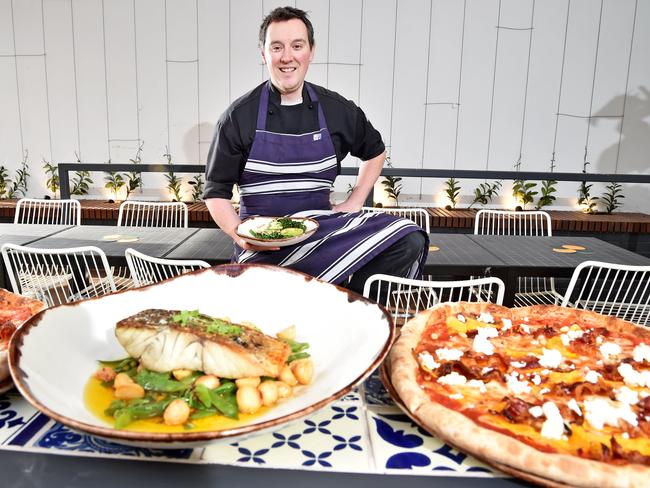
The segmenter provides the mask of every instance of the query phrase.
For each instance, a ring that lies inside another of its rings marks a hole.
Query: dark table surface
[[[104,251],[110,263],[116,265],[122,265],[126,263],[124,253],[127,248],[133,248],[145,254],[155,257],[164,257],[188,238],[198,231],[198,228],[156,228],[105,226],[84,226],[73,227],[32,243],[30,246],[40,248],[60,248],[84,246],[95,246]],[[106,236],[116,236],[120,236],[126,240],[122,242],[112,237],[108,241]],[[130,238],[138,238],[132,242]]]
[[[635,265],[650,265],[650,259],[638,254],[593,237],[558,236],[548,237],[496,236],[468,235],[468,238],[502,261],[504,267],[522,267],[532,274],[536,271],[543,272],[550,267],[553,273],[562,270],[572,270],[583,261],[591,260],[602,261],[618,264]],[[586,247],[585,249],[570,253],[559,253],[552,250],[562,248],[563,245],[574,245]]]
[[[42,238],[56,234],[71,227],[72,226],[60,225],[21,224],[5,223],[0,223],[0,245],[7,243],[22,245],[27,245]]]
[[[171,259],[198,259],[206,261],[211,264],[220,264],[230,262],[233,251],[233,241],[226,233],[219,229],[213,229],[201,228],[195,233],[166,255],[165,257]]]
[[[0,451],[0,461],[3,473],[2,486],[17,488],[54,488],[58,487],[77,488],[141,488],[145,487],[174,488],[187,486],[210,487],[228,487],[232,488],[247,487],[284,488],[298,486],[313,488],[347,487],[364,488],[391,488],[397,486],[430,488],[477,487],[514,487],[527,485],[514,479],[504,478],[430,477],[411,475],[396,475],[368,474],[236,467],[224,465],[206,465],[93,458],[89,457],[56,455],[25,452]]]

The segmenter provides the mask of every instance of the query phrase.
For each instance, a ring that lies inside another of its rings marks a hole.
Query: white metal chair
[[[60,249],[39,249],[7,243],[2,246],[2,256],[13,291],[16,293],[38,299],[51,306],[112,293],[117,290],[106,256],[102,250],[94,246]]]
[[[430,228],[429,215],[425,209],[419,208],[386,208],[362,207],[362,212],[376,212],[385,213],[408,219],[409,219],[421,227],[429,234],[430,232]]]
[[[143,286],[159,282],[169,278],[199,269],[206,268],[210,268],[210,264],[201,260],[176,260],[156,258],[146,255],[131,248],[125,249],[125,254],[129,270],[135,287]]]
[[[552,236],[551,221],[550,215],[544,211],[506,211],[482,209],[477,212],[475,218],[474,235],[508,235],[531,236]]]
[[[490,302],[502,305],[505,291],[505,283],[500,279],[495,277],[471,279],[456,281],[436,281],[407,279],[381,274],[377,274],[370,277],[364,285],[364,296],[385,306],[391,313],[396,323],[400,325],[421,311],[429,308],[439,303],[464,301],[471,302]]]
[[[552,236],[551,219],[550,215],[544,211],[506,211],[482,209],[477,212],[475,218],[474,235],[501,235],[524,236]],[[555,290],[555,282],[553,278],[535,277],[519,277],[517,290],[514,301],[515,306],[526,306],[540,304],[559,304],[563,297]]]
[[[650,325],[650,266],[641,266],[621,265],[595,261],[585,261],[575,269],[566,292],[562,301],[562,306],[588,310],[607,315],[615,316],[640,325]]]
[[[117,224],[118,226],[141,227],[188,227],[188,210],[187,205],[181,202],[154,202],[132,201],[125,201],[120,204]]]
[[[44,199],[22,198],[17,201],[14,219],[14,223],[19,224],[39,224],[62,225],[72,225],[76,226],[81,225],[81,207],[79,201],[71,199],[55,200],[57,199]]]

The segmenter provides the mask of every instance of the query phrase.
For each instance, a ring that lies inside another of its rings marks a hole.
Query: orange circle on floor
[[[565,244],[560,247],[571,250],[581,251],[586,249],[584,246],[576,245]]]
[[[576,251],[575,249],[559,248],[555,248],[554,247],[553,252],[562,253],[575,253]]]

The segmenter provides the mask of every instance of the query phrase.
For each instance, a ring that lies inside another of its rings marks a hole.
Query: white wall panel
[[[362,66],[360,85],[360,105],[369,119],[380,132],[386,145],[390,146],[389,136],[392,105],[394,45],[396,5],[396,0],[382,2],[364,2],[361,50],[362,54],[361,60]]]
[[[136,64],[135,39],[135,8],[133,0],[115,0],[108,2],[104,2],[104,26],[105,32],[107,104],[110,155],[113,162],[126,162],[134,156],[139,145],[138,108],[138,84]]]
[[[42,4],[41,0],[22,0],[17,2],[15,1],[11,3],[13,12],[13,21],[16,26],[20,26],[15,31],[16,53],[19,55],[38,55],[43,54],[42,17]]]
[[[464,56],[460,97],[459,130],[457,148],[457,168],[462,169],[471,168],[482,169],[487,168],[487,155],[490,124],[490,115],[496,43],[496,26],[498,22],[498,1],[468,0],[466,14]]]
[[[14,48],[13,15],[12,10],[12,4],[11,0],[0,0],[0,56],[11,56],[15,55]]]
[[[527,86],[529,53],[532,31],[532,1],[511,2],[503,1],[501,7],[501,17],[499,25],[499,41],[497,53],[494,93],[492,105],[492,118],[490,130],[490,142],[488,158],[489,167],[495,170],[500,169],[507,170],[511,169],[519,157],[523,127],[523,120],[527,98]],[[526,169],[526,163],[523,159],[521,169]]]
[[[214,125],[219,116],[229,106],[229,79],[228,68],[230,60],[230,43],[229,0],[201,0],[198,4],[198,22],[199,42],[198,46],[199,102],[199,117],[200,123],[198,136],[200,145],[199,163],[205,162],[211,139],[213,135]]]
[[[43,9],[44,31],[47,75],[48,105],[51,129],[51,136],[52,158],[55,162],[67,162],[74,161],[74,152],[78,150],[79,144],[79,135],[77,121],[77,113],[76,87],[73,38],[71,0],[60,2],[44,2]]]
[[[558,119],[557,108],[560,92],[560,82],[562,75],[562,57],[569,0],[548,0],[535,3],[534,28],[531,49],[531,55],[522,149],[522,159],[529,168],[549,169],[554,146],[556,123]],[[556,171],[564,171],[560,164]]]
[[[3,114],[0,118],[0,166],[5,166],[11,174],[18,167],[22,157],[22,135],[20,123],[18,95],[16,80],[16,60],[12,57],[0,57],[0,102],[3,108],[2,110]]]
[[[106,84],[103,30],[102,5],[101,0],[73,0],[72,5],[75,57],[76,61],[75,68],[77,79],[77,89],[79,120],[80,144],[80,154],[82,161],[91,162],[98,162],[107,161],[109,157],[108,148],[108,132]]]
[[[230,72],[230,100],[233,101],[252,89],[264,79],[263,75],[264,71],[261,61],[258,45],[257,36],[262,17],[262,0],[251,0],[246,2],[230,1],[230,22],[234,27],[230,32],[231,60],[229,68]]]
[[[196,102],[197,72],[195,63],[169,63],[168,69],[169,83],[169,108],[170,120],[169,125],[170,151],[176,163],[189,163],[194,164],[198,163],[199,154],[198,133],[198,107]]]

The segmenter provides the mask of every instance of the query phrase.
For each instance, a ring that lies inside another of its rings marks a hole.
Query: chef
[[[315,52],[313,27],[306,12],[292,7],[281,7],[273,10],[262,22],[259,34],[262,59],[268,70],[270,79],[232,103],[218,121],[207,159],[204,197],[211,215],[217,225],[233,239],[235,246],[234,259],[240,263],[270,263],[295,269],[332,283],[342,284],[361,294],[366,279],[375,273],[414,278],[420,275],[428,247],[428,236],[413,222],[384,214],[359,212],[380,174],[385,158],[385,147],[379,133],[370,123],[361,109],[335,92],[305,81],[306,74]],[[299,244],[270,250],[250,244],[235,233],[242,220],[252,215],[314,217],[320,224],[318,232]],[[356,185],[345,201],[332,207],[329,194],[342,162],[348,153],[362,160]],[[230,201],[234,184],[238,184],[240,195],[240,213],[236,214]]]

